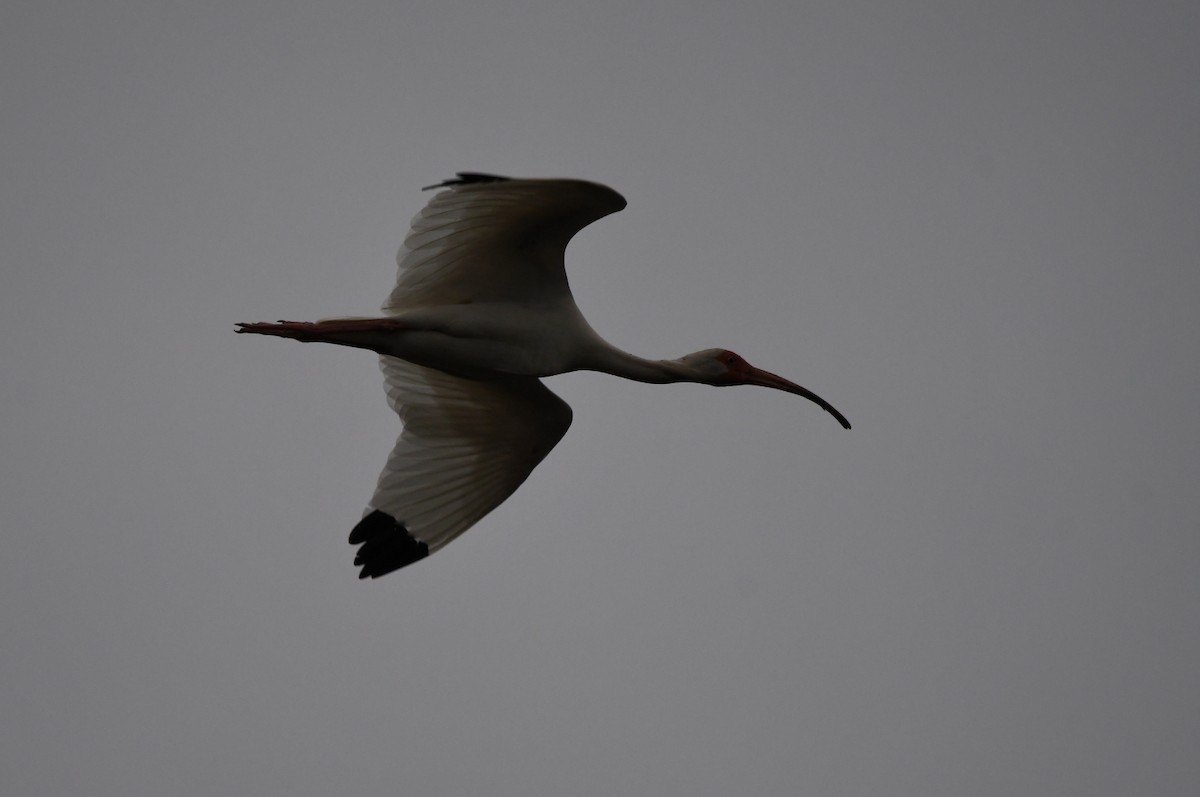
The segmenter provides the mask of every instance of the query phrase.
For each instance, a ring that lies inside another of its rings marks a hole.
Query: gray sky
[[[3,794],[1131,795],[1200,794],[1200,526],[1198,519],[1200,340],[1199,10],[1188,2],[439,3],[6,3],[0,17],[3,146],[0,428],[0,634],[0,776]],[[630,207],[581,233],[567,255],[578,304],[613,343],[653,358],[721,345],[823,394],[855,423],[849,433],[808,401],[767,390],[640,385],[592,373],[549,380],[577,413],[570,433],[515,497],[440,554],[375,583],[359,583],[346,540],[398,431],[370,353],[233,335],[233,322],[373,313],[392,285],[394,252],[429,185],[460,170],[597,179],[624,193]]]

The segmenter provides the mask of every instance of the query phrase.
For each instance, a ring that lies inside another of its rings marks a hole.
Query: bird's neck
[[[653,360],[642,358],[624,351],[603,341],[603,344],[592,351],[586,369],[598,371],[640,382],[655,384],[662,384],[686,381],[691,381],[681,364],[674,360]]]

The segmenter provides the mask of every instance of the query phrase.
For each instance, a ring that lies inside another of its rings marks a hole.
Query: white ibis
[[[361,578],[380,577],[437,551],[476,523],[513,493],[565,434],[573,417],[570,407],[540,382],[540,377],[578,370],[595,370],[647,383],[693,382],[714,385],[760,385],[803,396],[821,406],[849,430],[848,420],[820,396],[773,373],[756,368],[730,350],[705,349],[674,360],[649,360],[624,352],[602,339],[587,323],[572,297],[564,267],[564,252],[570,238],[587,225],[626,206],[625,198],[606,186],[572,179],[518,179],[464,172],[431,188],[441,189],[416,217],[399,253],[397,284],[382,307],[383,317],[337,318],[313,322],[241,323],[237,331],[369,349],[379,354],[389,403],[403,420],[403,430],[384,468],[364,516],[350,534]]]

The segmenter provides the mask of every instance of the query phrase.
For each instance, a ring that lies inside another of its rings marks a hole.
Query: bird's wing
[[[398,282],[383,307],[384,313],[393,314],[413,308],[435,305],[551,299],[570,294],[564,267],[564,251],[571,237],[591,222],[624,208],[627,202],[616,191],[596,183],[567,179],[513,179],[473,173],[459,173],[458,178],[430,187],[442,188],[416,217],[397,256]]]
[[[363,519],[350,535],[350,544],[361,545],[354,564],[363,566],[359,577],[378,577],[420,559],[450,542],[510,496],[564,435],[573,417],[570,407],[535,378],[523,377],[484,381],[469,380],[387,356],[380,357],[389,402],[405,426],[379,478],[378,486]]]

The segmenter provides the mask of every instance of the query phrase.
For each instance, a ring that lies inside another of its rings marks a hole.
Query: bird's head
[[[736,353],[723,349],[706,349],[682,357],[677,361],[684,367],[689,379],[696,382],[718,386],[741,385],[756,385],[780,390],[805,397],[820,406],[836,418],[844,428],[850,429],[851,425],[845,417],[829,403],[812,391],[770,372],[754,367]]]

